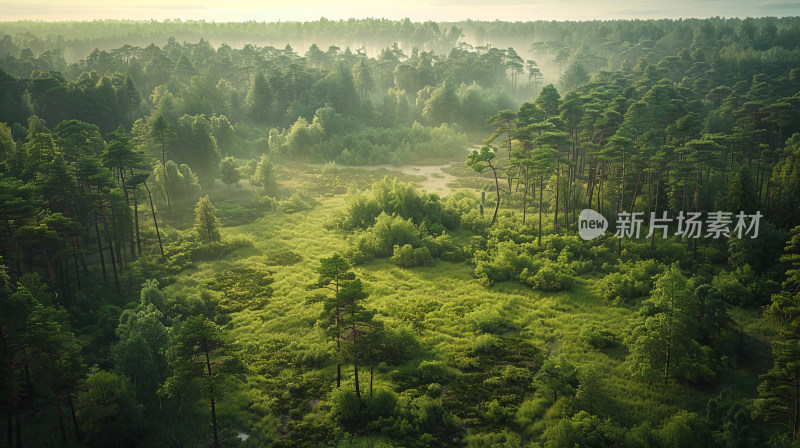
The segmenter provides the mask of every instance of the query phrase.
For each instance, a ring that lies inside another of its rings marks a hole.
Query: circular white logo
[[[608,222],[604,216],[597,212],[591,209],[585,209],[580,212],[578,219],[578,226],[579,236],[584,240],[591,240],[605,233],[608,227]]]

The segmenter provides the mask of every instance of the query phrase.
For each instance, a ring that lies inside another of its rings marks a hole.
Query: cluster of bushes
[[[418,266],[429,266],[433,264],[433,257],[427,247],[420,247],[416,248],[409,244],[402,245],[404,246],[394,245],[393,254],[390,261],[398,266],[408,268]]]
[[[665,265],[652,259],[635,262],[628,262],[619,265],[619,271],[609,274],[599,281],[597,285],[601,296],[605,301],[617,305],[625,302],[629,302],[636,298],[649,294],[653,287],[654,279],[666,269]]]
[[[616,337],[612,331],[605,327],[595,324],[590,324],[583,327],[580,332],[580,339],[591,347],[598,349],[604,349],[613,346],[618,342]]]
[[[572,287],[574,280],[574,272],[557,264],[545,262],[537,269],[529,271],[526,267],[520,274],[520,281],[539,291],[558,291],[567,290]]]
[[[345,212],[338,217],[336,223],[340,227],[346,230],[365,229],[373,225],[380,214],[384,213],[408,219],[415,225],[420,225],[424,223],[431,232],[438,233],[446,229],[454,229],[459,226],[460,210],[449,206],[454,202],[442,201],[438,195],[421,192],[410,184],[394,178],[387,177],[373,184],[372,189],[369,193],[350,193],[346,199],[347,205]]]
[[[719,292],[721,299],[725,302],[732,305],[739,306],[763,305],[768,304],[772,295],[780,292],[780,284],[773,280],[768,279],[767,276],[757,274],[747,263],[731,271],[724,271],[715,276],[711,281],[711,285],[715,290]]]
[[[445,123],[438,127],[426,127],[416,122],[409,128],[368,128],[358,133],[335,138],[328,142],[332,152],[339,154],[335,160],[345,165],[360,165],[417,163],[421,160],[426,160],[450,157],[467,146],[467,136]]]
[[[498,223],[487,231],[486,236],[475,237],[468,250],[471,254],[475,277],[486,285],[504,281],[518,281],[540,291],[558,291],[570,289],[573,284],[574,276],[591,271],[597,267],[597,259],[590,243],[582,242],[575,236],[550,235],[543,237],[540,245],[533,235],[512,225],[508,221],[501,219]]]
[[[353,236],[349,258],[358,264],[376,258],[385,258],[389,257],[392,262],[402,267],[410,267],[433,264],[433,259],[438,258],[448,261],[459,261],[463,259],[463,252],[453,241],[449,235],[442,233],[436,236],[429,232],[424,224],[417,226],[409,219],[405,219],[396,215],[381,213],[374,224],[365,230],[357,230]]]
[[[491,333],[496,334],[500,333],[505,329],[513,327],[513,323],[506,318],[497,307],[484,304],[465,316],[476,330],[483,333]]]
[[[296,193],[291,196],[278,200],[278,208],[285,213],[289,214],[313,208],[316,203],[313,199],[301,194]]]
[[[475,266],[473,273],[482,283],[488,286],[498,282],[515,280],[541,291],[559,291],[566,290],[571,288],[576,271],[567,266],[543,257],[531,250],[530,244],[518,245],[511,242],[503,242],[490,249],[476,251],[472,260]]]
[[[465,259],[464,252],[445,231],[457,229],[463,218],[478,207],[478,198],[472,193],[457,193],[442,200],[438,195],[421,192],[408,183],[387,177],[375,183],[369,193],[350,193],[346,199],[347,209],[334,220],[333,227],[354,231],[349,258],[358,264],[376,258],[388,258],[400,267],[410,267],[433,264],[434,258],[455,262]]]
[[[333,393],[331,411],[337,424],[353,433],[365,432],[380,435],[402,446],[438,446],[451,444],[460,438],[462,430],[460,420],[445,408],[442,398],[437,393],[442,387],[431,387],[421,394],[416,390],[406,391],[399,394],[388,390],[378,390],[370,397],[361,402],[351,390],[338,391]],[[347,443],[353,441],[348,439],[345,443],[341,443],[337,446],[356,446]],[[375,446],[391,447],[397,445],[377,444]]]
[[[415,121],[410,127],[391,127],[385,128],[361,126],[350,119],[346,119],[328,106],[317,110],[311,122],[300,116],[291,127],[280,133],[277,129],[270,130],[269,141],[270,152],[292,158],[322,162],[332,160],[345,165],[361,165],[417,163],[421,160],[426,160],[450,157],[467,146],[467,136],[455,127],[444,124],[437,127],[427,127]]]

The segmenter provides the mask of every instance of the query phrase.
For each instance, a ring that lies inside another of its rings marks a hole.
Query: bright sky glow
[[[392,19],[410,18],[415,21],[454,21],[466,19],[519,21],[536,20],[565,20],[678,18],[786,16],[800,15],[800,0],[775,0],[761,1],[739,0],[632,0],[626,1],[572,0],[411,0],[398,3],[351,0],[335,2],[314,0],[302,1],[279,0],[275,1],[235,0],[221,1],[199,0],[170,0],[163,2],[123,0],[76,0],[66,1],[44,0],[0,0],[0,21],[25,19],[50,21],[61,20],[127,19],[135,20],[172,19],[217,21],[301,21],[316,20],[323,16],[333,20],[352,18],[381,17]]]

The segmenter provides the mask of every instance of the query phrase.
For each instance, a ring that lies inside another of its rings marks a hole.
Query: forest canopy
[[[560,22],[417,22],[379,19],[274,23],[178,21],[0,22],[0,402],[4,446],[36,446],[545,447],[800,447],[800,31],[800,17],[715,19]],[[588,209],[608,222],[592,240],[581,233],[580,219]],[[625,227],[639,216],[641,228]]]

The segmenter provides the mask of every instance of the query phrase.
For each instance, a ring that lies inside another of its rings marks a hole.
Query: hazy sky
[[[415,0],[393,3],[351,0],[335,2],[312,0],[289,0],[267,1],[245,0],[168,0],[161,2],[154,0],[71,0],[67,1],[45,0],[0,0],[0,20],[32,19],[37,20],[87,20],[107,18],[144,20],[151,19],[204,19],[208,21],[295,21],[316,20],[323,16],[330,19],[381,17],[396,19],[407,17],[416,21],[431,20],[446,21],[470,18],[477,20],[579,20],[629,18],[732,17],[794,16],[800,14],[800,0],[774,0],[762,1],[740,0],[614,0]]]

